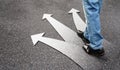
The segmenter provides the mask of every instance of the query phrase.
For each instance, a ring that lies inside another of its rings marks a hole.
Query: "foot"
[[[90,47],[90,45],[84,45],[83,48],[87,53],[92,55],[99,56],[103,56],[105,52],[103,48],[95,50]]]
[[[90,44],[90,41],[84,37],[84,32],[83,32],[79,30],[78,29],[77,34],[81,39],[82,39],[85,44],[85,45]]]

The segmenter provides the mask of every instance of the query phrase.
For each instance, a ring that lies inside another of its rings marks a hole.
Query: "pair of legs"
[[[95,50],[103,48],[102,44],[103,38],[101,34],[101,29],[100,16],[100,12],[102,4],[102,0],[83,0],[83,7],[86,19],[87,26],[85,32],[84,33],[84,37],[90,41],[90,47]]]

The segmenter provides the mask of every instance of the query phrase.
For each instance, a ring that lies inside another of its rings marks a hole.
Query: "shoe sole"
[[[84,45],[83,48],[85,52],[91,55],[93,55],[99,57],[105,55],[105,52],[101,54],[90,53],[90,49],[89,51],[88,46]]]

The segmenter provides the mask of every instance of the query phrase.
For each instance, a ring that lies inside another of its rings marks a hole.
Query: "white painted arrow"
[[[102,61],[101,60],[97,58],[87,55],[83,50],[81,46],[82,46],[82,42],[80,38],[77,36],[76,32],[75,32],[55,19],[51,17],[53,15],[51,14],[44,14],[43,19],[47,19],[56,30],[63,38],[65,41],[58,40],[50,38],[44,37],[43,36],[45,33],[36,34],[31,36],[32,41],[35,46],[39,40],[40,41],[48,45],[64,54],[74,61],[84,69],[87,70],[97,70],[102,68],[101,64],[102,65],[104,65],[105,61],[100,62]],[[73,11],[73,16],[78,16],[76,17],[77,18],[73,17],[76,23],[77,24],[75,24],[78,30],[82,30],[83,29],[84,32],[86,26],[84,22],[82,20],[77,13],[78,12],[77,10],[75,15],[75,11],[74,9],[69,12],[72,13]],[[113,49],[113,46],[110,44],[106,43],[107,41],[105,40],[105,44],[104,46],[108,49]],[[113,57],[113,52],[112,50],[110,54],[108,50],[107,56],[111,57],[111,54]],[[84,28],[81,28],[79,27],[82,23],[84,25],[80,27]],[[80,24],[80,25],[76,22],[83,22],[81,23]],[[80,20],[77,20],[78,19]]]
[[[52,17],[51,18],[52,14],[44,14],[43,17],[43,19],[47,19],[49,22],[56,30],[66,42],[74,43],[75,44],[83,44],[80,38],[77,36],[76,32],[75,32],[71,29],[63,24]]]
[[[80,11],[73,8],[67,13],[72,13],[74,22],[77,29],[78,30],[80,30],[84,32],[86,28],[86,24],[84,22],[78,14]]]
[[[36,45],[40,38],[44,35],[45,35],[45,33],[41,33],[39,34],[31,35],[31,38],[34,45]]]
[[[83,45],[81,45],[77,46],[77,45],[70,43],[65,42],[60,40],[52,39],[53,38],[41,37],[45,34],[43,33],[39,33],[41,34],[36,34],[31,36],[31,38],[33,42],[34,46],[38,41],[40,41],[50,46],[55,49],[64,54],[74,61],[79,65],[85,69],[87,69],[89,65],[90,67],[91,65],[91,64],[95,66],[91,68],[98,67],[99,69],[100,65],[99,67],[100,63],[100,62],[97,61],[99,60],[86,54],[82,48],[83,47],[79,47]]]

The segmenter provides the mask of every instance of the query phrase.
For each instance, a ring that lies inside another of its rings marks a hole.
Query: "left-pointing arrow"
[[[99,67],[100,63],[100,62],[97,61],[99,60],[93,57],[91,57],[85,53],[81,46],[83,45],[78,45],[80,46],[70,43],[55,39],[44,37],[42,36],[46,33],[39,33],[41,34],[36,34],[31,36],[32,40],[34,45],[39,41],[44,43],[59,51],[70,58],[74,61],[79,65],[85,69],[87,69],[89,65],[90,66],[91,66],[91,62],[92,60],[92,64],[96,67]],[[95,63],[96,62],[98,63]]]
[[[34,45],[38,44],[37,43],[40,39],[45,33],[41,33],[39,34],[31,35],[31,38]]]
[[[74,43],[75,44],[80,44],[78,45],[82,44],[82,43],[81,39],[77,36],[76,32],[71,29],[63,24],[52,17],[51,18],[52,14],[44,14],[43,17],[43,19],[47,19],[49,22],[61,36],[66,42]]]

